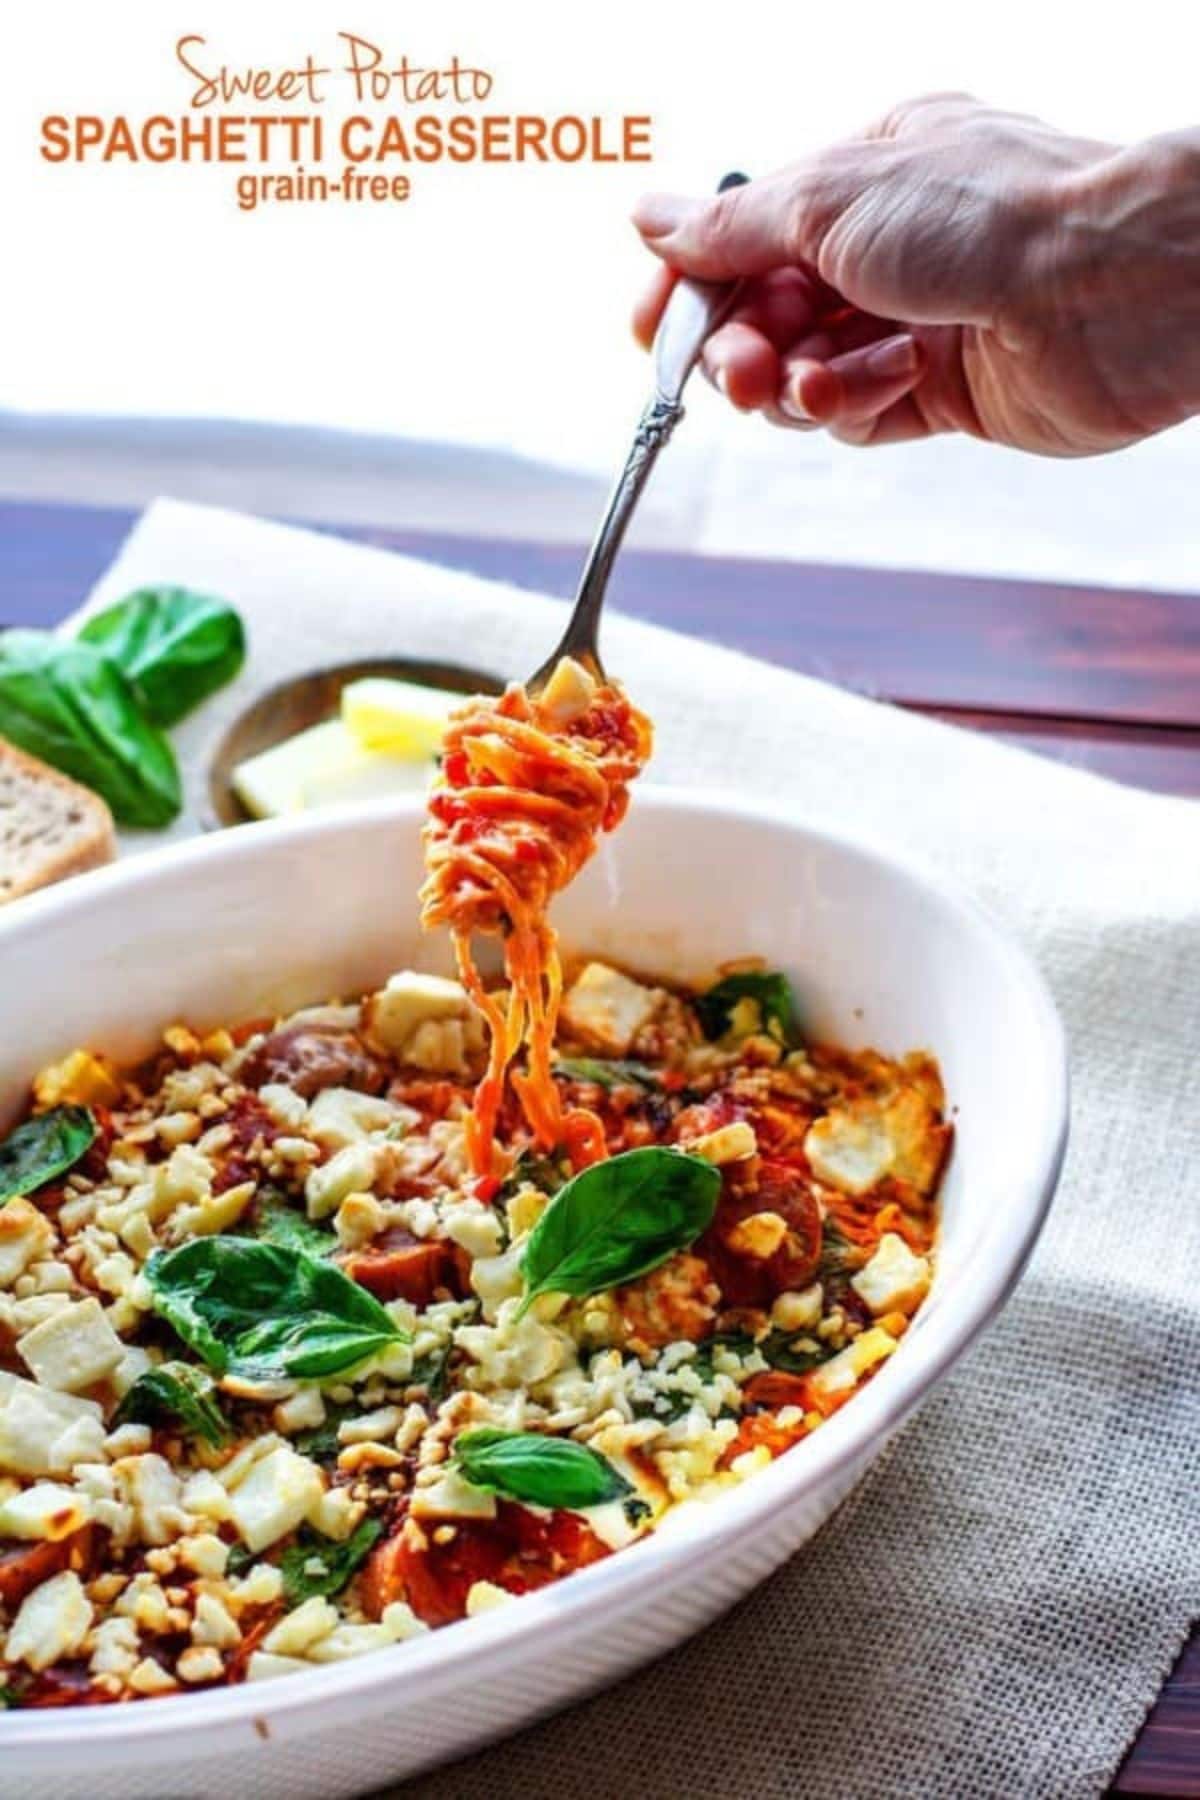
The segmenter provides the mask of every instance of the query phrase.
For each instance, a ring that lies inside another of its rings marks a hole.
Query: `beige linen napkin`
[[[985,1797],[1097,1795],[1109,1781],[1178,1650],[1197,1607],[1197,1369],[1200,1364],[1200,806],[1133,791],[618,616],[606,625],[605,655],[658,722],[657,777],[746,788],[887,839],[964,881],[1030,946],[1051,982],[1072,1040],[1074,1136],[1060,1193],[1033,1264],[999,1324],[950,1377],[826,1529],[763,1588],[697,1640],[589,1703],[398,1792],[438,1800],[461,1796],[657,1797]],[[212,587],[244,609],[254,646],[246,675],[177,735],[192,761],[254,689],[291,671],[381,650],[452,659],[515,676],[539,664],[562,624],[559,603],[319,535],[164,501],[146,514],[93,600],[157,579]]]

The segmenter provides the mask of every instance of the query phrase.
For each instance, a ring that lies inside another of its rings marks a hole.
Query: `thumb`
[[[634,224],[648,248],[679,272],[707,280],[728,280],[765,273],[780,266],[808,260],[794,179],[772,177],[739,185],[704,201],[668,194],[649,194],[639,201],[633,213]]]

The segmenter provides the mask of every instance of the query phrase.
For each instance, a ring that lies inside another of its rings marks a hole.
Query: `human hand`
[[[1062,134],[1031,118],[994,111],[960,95],[935,95],[901,105],[864,134],[709,201],[650,195],[635,210],[636,227],[662,264],[635,314],[635,332],[647,346],[677,275],[748,281],[737,311],[711,337],[703,354],[706,373],[736,406],[791,427],[823,426],[853,444],[884,444],[953,430],[1048,455],[1081,455],[1119,448],[1200,411],[1200,134],[1174,133],[1127,150]]]

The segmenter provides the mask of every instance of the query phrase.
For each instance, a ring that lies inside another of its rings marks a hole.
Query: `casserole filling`
[[[531,1017],[505,989],[403,971],[365,999],[200,1034],[176,1025],[148,1065],[117,1071],[89,1047],[38,1074],[26,1119],[0,1145],[0,1702],[13,1708],[119,1701],[264,1678],[397,1644],[557,1580],[708,1504],[817,1430],[894,1352],[930,1285],[940,1179],[951,1137],[937,1064],[924,1052],[899,1058],[802,1041],[786,980],[752,962],[727,966],[705,990],[684,990],[592,961],[570,969],[544,1045],[502,1039],[518,1080],[495,1089],[487,1119],[471,1111],[489,1067],[489,1021]],[[588,1119],[586,1131],[542,1128],[546,1120]]]

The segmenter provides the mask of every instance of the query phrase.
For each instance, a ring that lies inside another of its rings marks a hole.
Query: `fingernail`
[[[920,365],[920,353],[914,339],[906,334],[886,339],[872,348],[866,357],[866,367],[871,375],[883,379],[897,379],[914,374]]]
[[[804,406],[799,394],[799,381],[788,384],[781,392],[779,402],[780,410],[789,418],[798,422],[813,422],[813,414]]]
[[[638,231],[646,237],[659,238],[671,235],[682,224],[688,213],[694,209],[695,203],[678,196],[663,194],[651,194],[642,197],[634,208],[633,221]]]

